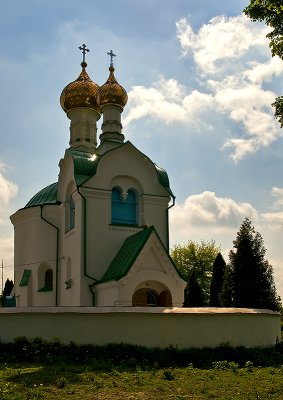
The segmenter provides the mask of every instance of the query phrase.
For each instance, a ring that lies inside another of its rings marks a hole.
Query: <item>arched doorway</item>
[[[147,282],[146,284],[142,284],[137,287],[132,297],[132,307],[152,307],[156,306],[163,307],[172,307],[172,296],[168,288],[162,284],[158,282],[151,282],[151,285]]]
[[[136,290],[132,298],[132,305],[136,307],[141,306],[139,307],[150,306],[157,306],[158,304],[158,294],[154,291],[145,288],[141,288],[141,289]]]

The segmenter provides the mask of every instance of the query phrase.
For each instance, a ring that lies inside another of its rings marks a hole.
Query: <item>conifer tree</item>
[[[230,264],[233,274],[233,305],[236,307],[242,307],[268,309],[278,311],[280,308],[280,299],[277,295],[273,275],[273,268],[265,258],[266,250],[261,236],[253,227],[250,220],[246,218],[241,225],[234,243],[234,249],[229,253]]]
[[[220,295],[222,291],[224,279],[224,275],[226,266],[226,264],[221,254],[222,253],[218,253],[213,264],[213,270],[211,283],[210,290],[210,295],[209,306],[212,307],[221,307],[221,304]]]
[[[221,292],[219,296],[221,307],[233,307],[233,295],[232,297],[233,291],[233,273],[230,267],[231,266],[226,265],[224,269],[223,285],[222,288]]]
[[[194,269],[191,274],[189,279],[188,284],[185,290],[185,298],[184,307],[202,307],[204,304],[203,294],[202,289],[198,281],[196,272]]]

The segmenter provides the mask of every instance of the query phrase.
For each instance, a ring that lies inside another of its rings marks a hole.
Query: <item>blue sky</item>
[[[0,94],[1,147],[0,155],[0,257],[4,259],[6,276],[12,277],[13,251],[13,231],[8,216],[24,205],[41,188],[57,180],[59,161],[68,145],[69,121],[58,103],[62,89],[80,74],[81,55],[77,47],[84,43],[92,50],[87,54],[88,73],[95,82],[102,85],[108,77],[108,52],[111,48],[117,56],[115,60],[116,77],[128,92],[129,100],[122,117],[125,137],[168,172],[172,189],[176,196],[176,205],[171,211],[170,221],[171,243],[185,243],[189,238],[197,241],[214,239],[221,248],[226,258],[241,223],[246,216],[250,218],[258,231],[262,234],[267,250],[267,257],[273,266],[279,293],[283,296],[283,256],[281,243],[283,230],[283,184],[281,174],[283,155],[282,131],[274,119],[271,104],[276,96],[283,94],[283,62],[276,58],[271,58],[264,25],[251,22],[242,15],[242,10],[249,1],[205,0],[121,0],[112,2],[85,0],[79,2],[71,0],[12,0],[8,2],[0,0],[1,7],[0,24]]]

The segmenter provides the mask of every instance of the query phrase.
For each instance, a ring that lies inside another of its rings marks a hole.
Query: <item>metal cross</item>
[[[86,52],[87,52],[91,51],[85,46],[87,45],[84,44],[78,48],[81,50],[82,50],[83,56],[83,62],[85,62],[85,56]]]
[[[110,57],[110,62],[112,66],[113,64],[113,58],[117,56],[112,52],[114,51],[110,50],[111,51],[107,53]]]

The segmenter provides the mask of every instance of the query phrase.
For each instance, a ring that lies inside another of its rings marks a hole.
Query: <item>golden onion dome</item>
[[[101,86],[98,91],[97,96],[97,100],[101,108],[104,105],[113,104],[121,106],[123,109],[126,104],[128,99],[126,90],[118,83],[114,75],[115,68],[111,62],[109,69],[110,74],[106,83]]]
[[[86,71],[87,64],[84,60],[81,64],[82,70],[78,78],[74,81],[68,84],[63,90],[60,97],[60,102],[61,106],[66,113],[72,109],[78,107],[88,107],[100,112],[100,108],[97,101],[97,93],[99,89],[99,85],[93,82],[90,78]]]

